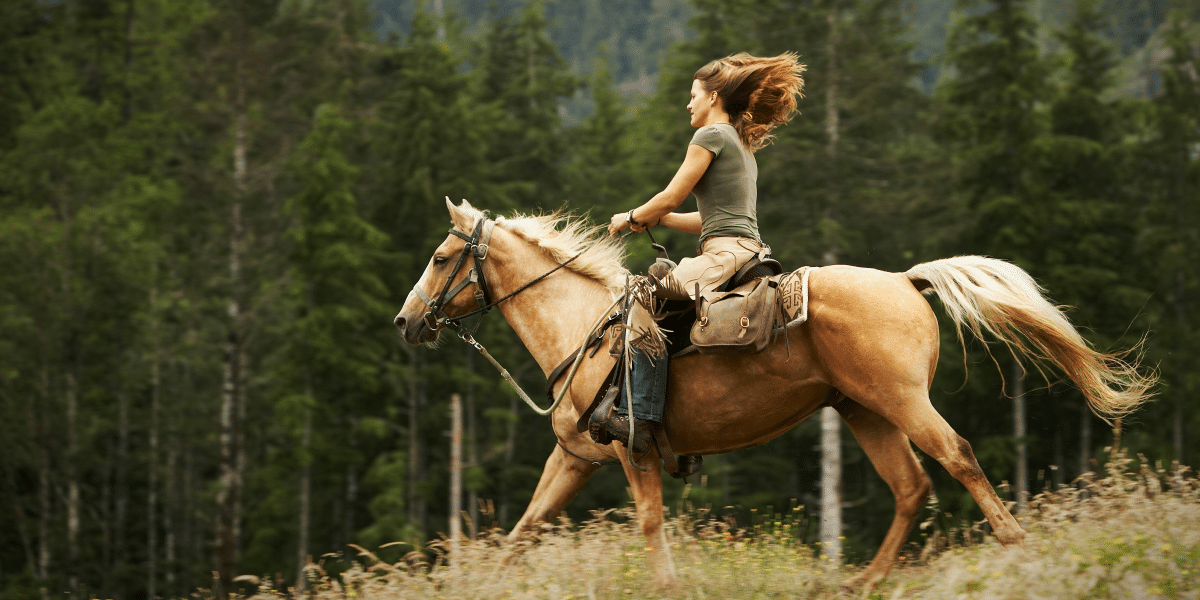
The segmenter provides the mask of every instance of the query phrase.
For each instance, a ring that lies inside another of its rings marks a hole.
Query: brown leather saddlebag
[[[697,284],[696,311],[697,319],[690,332],[691,341],[701,353],[757,353],[762,351],[771,340],[779,312],[777,305],[777,282],[765,277],[761,277],[729,291],[714,291],[699,293]]]

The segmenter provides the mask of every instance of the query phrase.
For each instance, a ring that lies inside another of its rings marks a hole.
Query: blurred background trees
[[[467,529],[511,526],[521,514],[554,441],[546,421],[527,411],[490,368],[453,340],[438,350],[404,347],[389,324],[447,227],[443,196],[499,213],[569,209],[600,222],[645,200],[669,181],[691,135],[684,108],[693,71],[707,61],[734,52],[798,52],[809,67],[801,112],[759,156],[762,234],[789,267],[840,262],[895,271],[942,256],[977,252],[1015,261],[1036,277],[1099,348],[1129,348],[1145,337],[1146,364],[1162,372],[1158,400],[1124,423],[1123,444],[1167,465],[1200,457],[1197,363],[1200,292],[1200,9],[1185,1],[718,0],[527,1],[301,0],[13,0],[0,8],[0,320],[0,598],[45,598],[58,593],[128,599],[236,589],[233,576],[249,573],[291,582],[310,555],[334,571],[347,566],[346,543],[362,544],[394,560],[441,533],[447,523],[449,396],[465,396]],[[993,483],[1031,491],[1067,483],[1101,457],[1113,438],[1070,385],[1026,375],[994,344],[999,373],[979,341],[962,350],[945,330],[942,360],[932,394],[936,406],[972,445]],[[711,458],[685,499],[743,519],[793,509],[813,517],[804,542],[818,537],[820,424],[814,420],[763,446]],[[850,437],[842,435],[844,552],[849,561],[869,558],[890,522],[891,497]],[[478,334],[523,384],[536,390],[544,377],[501,319],[492,317]],[[628,501],[620,469],[604,468],[567,511],[576,520]],[[980,518],[969,494],[930,462],[946,522]],[[662,232],[674,257],[692,253],[691,236]],[[644,270],[653,252],[634,237],[629,267]],[[1023,391],[1020,428],[999,378]],[[666,505],[684,506],[684,484],[670,481]]]

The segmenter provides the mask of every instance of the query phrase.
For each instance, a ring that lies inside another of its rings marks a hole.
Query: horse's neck
[[[545,373],[552,370],[569,355],[577,350],[591,327],[614,299],[607,288],[599,282],[564,268],[526,289],[499,305],[500,310]],[[501,297],[558,266],[540,251],[524,242],[518,242],[526,246],[513,253],[506,252],[505,260],[497,268],[498,280],[493,286],[496,297]]]

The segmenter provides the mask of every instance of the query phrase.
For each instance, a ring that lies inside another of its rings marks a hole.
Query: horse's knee
[[[646,511],[651,514],[640,515],[640,524],[643,535],[650,539],[662,532],[665,520],[661,512],[654,512]]]
[[[930,477],[922,470],[918,476],[904,483],[908,484],[896,491],[896,514],[902,516],[915,518],[923,508],[933,489]]]

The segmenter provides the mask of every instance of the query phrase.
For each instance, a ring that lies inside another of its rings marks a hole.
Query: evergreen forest
[[[447,334],[437,348],[406,346],[391,323],[448,228],[445,197],[501,215],[565,210],[600,223],[645,201],[669,182],[692,136],[685,108],[694,69],[727,54],[797,52],[808,68],[800,112],[758,155],[761,234],[787,268],[842,263],[897,272],[933,259],[975,253],[1006,259],[1029,271],[1099,350],[1138,348],[1146,372],[1158,372],[1155,400],[1118,424],[1120,445],[1168,468],[1200,460],[1200,7],[1192,0],[556,0],[6,0],[0,3],[0,485],[0,600],[46,600],[55,595],[133,600],[246,591],[235,578],[249,573],[291,586],[310,557],[332,573],[348,568],[356,544],[396,563],[449,531],[450,395],[461,394],[464,407],[464,513],[467,533],[515,524],[556,441],[546,419],[533,414],[476,350]],[[1067,484],[1105,459],[1115,428],[1087,411],[1081,394],[1059,374],[1016,363],[1003,345],[968,339],[965,353],[942,313],[942,348],[932,403],[973,448],[984,470],[1007,500]],[[803,515],[800,544],[818,542],[821,467],[817,418],[764,445],[712,457],[686,487],[688,501],[744,522],[781,510]],[[892,495],[844,428],[841,490],[845,561],[869,561],[892,519]],[[527,390],[542,390],[546,378],[499,315],[491,315],[476,335]],[[630,502],[620,467],[602,467],[566,511],[575,523]],[[983,518],[969,494],[934,461],[923,456],[936,490],[939,528]],[[628,268],[641,273],[655,258],[646,236],[628,238]],[[692,253],[693,236],[654,230],[675,259]],[[666,506],[677,511],[686,484],[666,478]]]

